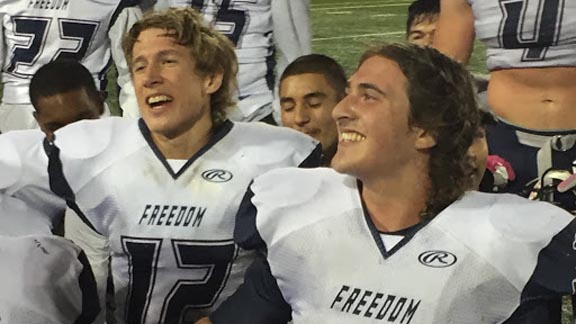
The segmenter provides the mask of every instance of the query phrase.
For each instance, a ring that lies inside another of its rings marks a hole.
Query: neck
[[[397,170],[394,174],[389,174],[382,177],[367,177],[361,181],[363,185],[361,194],[366,206],[369,215],[379,231],[386,232],[398,231],[417,224],[422,220],[420,216],[421,212],[425,210],[430,188],[430,181],[427,172],[427,161],[420,161],[413,167],[407,166]]]
[[[190,129],[176,136],[169,136],[159,133],[152,133],[151,136],[155,144],[166,159],[189,159],[208,143],[212,135],[212,123],[203,123],[199,122]]]

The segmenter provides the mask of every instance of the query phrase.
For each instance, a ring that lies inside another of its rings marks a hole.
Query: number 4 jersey
[[[166,160],[154,144],[144,123],[118,118],[108,118],[97,121],[87,121],[70,125],[56,132],[56,144],[60,150],[58,161],[54,152],[55,147],[50,147],[50,174],[52,189],[76,204],[78,214],[97,232],[108,240],[102,249],[105,256],[110,255],[115,294],[116,318],[119,323],[192,323],[230,295],[242,281],[245,269],[252,260],[252,253],[238,248],[233,241],[235,218],[240,203],[250,181],[264,171],[279,167],[305,165],[310,162],[319,163],[319,147],[313,139],[292,130],[270,126],[259,123],[250,124],[226,122],[215,131],[209,143],[187,161]],[[97,247],[77,243],[84,248],[89,258],[99,252],[91,251]],[[68,189],[58,167],[61,162]],[[96,272],[99,266],[94,265],[96,279],[103,277]]]
[[[549,67],[560,66],[576,66],[576,5],[576,1],[570,0],[467,0],[474,11],[476,36],[487,46],[487,66],[489,70],[508,68]]]

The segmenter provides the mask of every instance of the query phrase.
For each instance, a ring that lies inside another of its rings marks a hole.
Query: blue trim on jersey
[[[222,303],[209,317],[212,323],[217,324],[226,324],[230,323],[241,324],[285,324],[292,319],[291,316],[292,311],[291,307],[285,300],[279,287],[276,279],[271,272],[270,267],[264,256],[258,255],[257,257],[247,270],[245,274],[244,281],[233,294]]]
[[[81,220],[91,229],[96,233],[101,234],[88,219],[77,204],[75,194],[71,188],[63,172],[63,166],[60,157],[60,149],[52,142],[45,138],[43,142],[44,150],[49,159],[48,164],[49,185],[52,192],[65,201],[67,206],[74,211]]]
[[[140,130],[144,138],[147,142],[149,146],[171,176],[175,180],[188,169],[190,165],[210,149],[230,132],[234,125],[231,121],[228,120],[224,121],[219,127],[213,129],[213,134],[206,145],[205,145],[192,156],[188,160],[177,173],[174,172],[164,156],[152,139],[150,131],[142,118],[139,118],[138,125]]]
[[[74,324],[84,324],[93,323],[102,309],[99,303],[99,299],[98,295],[96,282],[88,260],[84,252],[82,251],[78,254],[78,259],[83,266],[83,268],[78,279],[79,285],[82,295],[82,311],[78,318],[74,322]]]
[[[391,234],[397,234],[406,232],[403,239],[398,243],[389,251],[385,248],[384,244],[380,235],[381,233],[377,228],[369,214],[368,210],[364,201],[362,197],[362,184],[358,179],[357,183],[358,191],[360,198],[365,219],[368,227],[372,235],[374,241],[381,253],[384,259],[388,258],[410,241],[415,234],[426,225],[430,222],[431,219],[424,220],[417,224],[402,230],[390,233]]]
[[[257,210],[251,200],[253,198],[254,194],[250,188],[252,185],[253,181],[249,184],[249,188],[243,198],[239,207],[236,217],[236,222],[234,230],[234,242],[245,250],[249,250],[260,249],[258,250],[266,249],[266,244],[259,233],[256,224]]]
[[[300,163],[298,167],[301,168],[314,168],[319,167],[322,165],[323,159],[323,153],[321,143],[317,144],[314,150],[309,154],[307,158]]]

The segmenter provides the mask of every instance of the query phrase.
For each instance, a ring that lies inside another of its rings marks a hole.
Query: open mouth
[[[366,137],[360,133],[347,131],[348,132],[342,132],[340,135],[340,141],[343,142],[360,142],[366,139]]]
[[[157,95],[149,97],[148,97],[146,101],[149,106],[153,108],[156,108],[161,106],[167,103],[172,102],[173,99],[169,96],[165,95]]]

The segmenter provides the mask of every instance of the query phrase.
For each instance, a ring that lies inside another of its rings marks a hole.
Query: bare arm
[[[467,64],[471,55],[475,36],[474,19],[472,9],[466,0],[441,0],[441,10],[434,39],[433,46],[441,52],[464,64]]]

